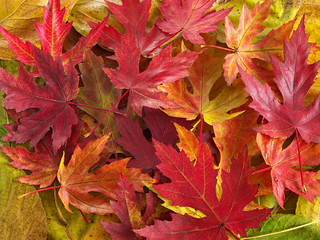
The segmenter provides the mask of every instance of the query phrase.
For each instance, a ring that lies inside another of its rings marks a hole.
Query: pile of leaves
[[[320,113],[319,80],[320,54],[316,32],[317,23],[303,5],[296,3],[289,8],[284,0],[282,5],[273,1],[233,0],[223,3],[212,0],[171,0],[153,1],[149,0],[95,1],[68,1],[52,0],[20,5],[1,20],[0,32],[4,38],[0,40],[1,67],[0,71],[1,109],[0,206],[2,239],[256,239],[320,239],[319,221],[320,185],[318,174],[320,159]],[[21,11],[36,21],[30,27],[30,22],[17,23]]]

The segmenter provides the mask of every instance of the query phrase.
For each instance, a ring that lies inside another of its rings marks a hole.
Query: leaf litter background
[[[319,239],[319,181],[317,177],[319,153],[317,127],[319,84],[317,72],[319,56],[319,4],[312,1],[216,1],[185,1],[182,7],[180,1],[122,1],[109,1],[95,0],[61,1],[61,11],[56,0],[48,9],[48,1],[30,1],[1,1],[4,7],[0,10],[1,32],[0,53],[2,71],[0,87],[5,94],[1,101],[0,115],[2,143],[0,175],[0,203],[2,239],[144,239],[182,239],[245,239],[246,235],[255,236],[279,232],[259,239]],[[299,132],[304,180],[307,191],[303,193],[299,167],[296,139],[291,135],[293,131]],[[60,185],[59,189],[36,193],[18,200],[18,196],[36,189],[31,185],[43,187]],[[104,118],[105,109],[115,108],[89,138],[83,137]],[[86,222],[77,208],[81,209],[90,221]],[[127,94],[122,101],[116,102],[127,89]],[[223,47],[229,50],[206,47],[202,45]],[[165,43],[170,39],[175,39],[170,47]],[[201,8],[193,10],[194,4],[200,4]],[[13,60],[17,57],[25,66]],[[94,106],[95,110],[79,104]],[[306,224],[304,228],[294,228]],[[42,97],[44,102],[37,102]]]

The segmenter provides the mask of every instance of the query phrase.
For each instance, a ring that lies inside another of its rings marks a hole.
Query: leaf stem
[[[270,170],[272,167],[268,167],[257,171],[252,172],[252,175],[260,173],[266,171]]]
[[[105,111],[109,111],[109,109],[101,108],[88,105],[77,103],[72,102],[68,102],[68,104],[81,107],[85,107],[94,109],[99,110]],[[118,114],[123,116],[127,116],[127,114],[121,112],[116,109],[112,111],[113,113]]]
[[[106,118],[111,111],[113,111],[113,110],[118,103],[129,93],[129,89],[127,89],[125,93],[117,100],[115,104],[112,105],[112,106],[105,115],[100,121],[94,129],[92,130],[87,134],[85,135],[87,136],[91,135],[102,123]]]
[[[302,166],[301,156],[300,147],[299,139],[298,134],[297,128],[295,128],[295,132],[297,144],[298,154],[299,161],[300,173],[301,177],[302,191],[303,192],[305,193],[307,190],[304,183],[303,173]]]
[[[53,189],[61,188],[61,186],[52,186],[52,187],[40,189],[30,192],[26,193],[22,195],[20,195],[19,194],[18,199],[20,199],[28,195],[39,192],[44,191],[50,190]]]
[[[203,120],[203,115],[204,114],[200,113],[200,127],[199,142],[199,148],[197,149],[200,149],[200,146],[202,142],[203,127],[204,118]]]
[[[234,53],[237,52],[235,50],[228,48],[226,48],[214,45],[201,45],[203,48],[206,47],[216,48],[219,49]]]
[[[83,212],[81,211],[83,210],[78,209],[80,212],[82,216],[87,223],[90,223],[91,221],[87,219]]]

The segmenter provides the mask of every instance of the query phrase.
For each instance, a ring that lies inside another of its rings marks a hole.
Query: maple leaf
[[[181,126],[176,123],[174,124],[177,130],[180,141],[177,145],[181,151],[183,150],[187,155],[190,160],[193,161],[197,159],[198,152],[199,148],[199,142],[197,138],[193,133],[182,126]]]
[[[137,239],[136,235],[133,231],[133,229],[138,229],[143,227],[147,224],[143,220],[141,212],[141,195],[136,193],[134,188],[125,177],[121,175],[118,183],[118,187],[115,191],[116,197],[117,202],[111,200],[111,206],[115,213],[120,219],[121,223],[117,223],[111,222],[112,223],[104,222],[100,222],[104,229],[110,234],[113,239],[122,240],[135,240]]]
[[[270,210],[265,210],[243,211],[243,208],[254,199],[257,192],[257,186],[247,184],[248,177],[252,172],[249,166],[250,160],[247,155],[246,150],[242,152],[237,159],[233,159],[231,167],[230,174],[222,171],[222,196],[219,202],[216,193],[216,178],[219,170],[213,169],[213,158],[207,145],[202,143],[199,150],[195,167],[184,152],[177,153],[172,146],[167,146],[155,141],[158,156],[162,162],[158,167],[165,175],[171,179],[171,183],[156,185],[154,187],[162,196],[171,200],[173,205],[188,206],[201,211],[207,216],[199,219],[186,215],[172,214],[172,221],[161,221],[155,220],[155,225],[134,231],[141,235],[153,239],[224,239],[228,239],[226,232],[227,231],[233,234],[239,234],[246,236],[245,228],[252,228],[259,227],[259,222],[264,220],[270,212]]]
[[[271,175],[273,192],[280,206],[283,208],[283,203],[285,198],[284,191],[286,188],[300,195],[310,201],[314,203],[314,195],[320,195],[320,180],[317,179],[317,172],[303,171],[306,189],[306,193],[301,191],[302,188],[300,172],[297,168],[298,162],[298,155],[296,147],[296,139],[294,139],[292,143],[288,147],[281,151],[285,139],[280,139],[270,138],[269,136],[258,133],[257,138],[257,142],[267,165],[271,166]],[[307,165],[311,166],[319,164],[319,160],[320,144],[306,143],[304,141],[300,141],[301,160],[303,165]]]
[[[249,75],[243,70],[239,68],[243,81],[246,86],[245,90],[249,93],[253,100],[249,106],[253,108],[270,122],[257,128],[258,131],[269,136],[279,138],[286,138],[296,131],[298,131],[303,139],[307,142],[320,142],[320,129],[318,125],[320,118],[319,110],[320,96],[317,97],[314,102],[307,106],[304,105],[304,100],[307,93],[312,84],[315,77],[320,66],[320,61],[308,66],[307,61],[311,45],[307,43],[307,35],[304,31],[304,24],[302,20],[297,30],[293,32],[292,37],[290,42],[284,42],[284,51],[285,61],[282,62],[270,55],[273,71],[275,76],[274,80],[279,88],[283,98],[283,103],[279,102],[268,84],[261,85],[253,76]]]
[[[90,213],[96,213],[101,215],[113,212],[110,204],[105,197],[97,197],[90,194],[90,192],[98,192],[110,198],[116,198],[114,191],[116,190],[118,181],[121,174],[124,174],[133,185],[137,191],[141,191],[143,186],[144,186],[143,181],[148,182],[154,182],[147,174],[142,174],[140,170],[136,169],[125,169],[130,158],[123,159],[104,166],[98,170],[94,172],[89,171],[92,166],[100,160],[100,154],[104,148],[109,136],[109,134],[99,139],[89,142],[82,150],[78,145],[76,148],[68,165],[64,166],[64,159],[61,160],[57,176],[61,186],[58,193],[66,209],[71,212],[69,205],[70,203],[85,212]]]
[[[13,161],[8,163],[10,165],[18,169],[28,170],[33,172],[29,175],[26,175],[17,179],[20,182],[25,183],[31,185],[40,185],[40,188],[45,188],[52,184],[57,175],[58,167],[64,151],[65,155],[65,162],[69,162],[72,154],[76,146],[82,124],[81,123],[73,126],[72,129],[71,137],[68,139],[63,148],[60,148],[56,153],[52,147],[52,131],[48,132],[34,147],[35,151],[31,152],[24,148],[19,146],[17,148],[5,147],[1,147],[1,149],[6,155],[10,157]]]
[[[59,57],[54,61],[50,54],[45,54],[36,47],[32,47],[33,53],[38,64],[38,69],[47,86],[42,86],[35,83],[32,77],[21,64],[19,71],[19,75],[17,78],[2,69],[0,71],[0,88],[6,95],[4,106],[8,109],[13,109],[17,112],[20,112],[31,109],[37,109],[38,111],[24,117],[20,118],[17,128],[9,132],[3,139],[6,141],[15,141],[19,144],[30,140],[30,145],[33,146],[52,128],[53,132],[52,136],[53,140],[53,150],[56,151],[67,139],[71,134],[71,127],[78,122],[74,109],[68,105],[68,102],[75,98],[78,92],[78,78],[77,73],[71,61],[68,66],[68,75],[65,75],[61,59]]]
[[[140,116],[142,115],[142,106],[146,106],[152,108],[158,108],[159,106],[166,107],[172,106],[166,98],[166,94],[155,88],[162,83],[175,81],[188,75],[187,70],[192,64],[197,55],[196,53],[192,53],[185,51],[179,54],[175,57],[171,57],[171,48],[170,46],[161,51],[159,55],[153,58],[153,59],[146,70],[140,73],[139,70],[140,52],[139,48],[135,45],[131,34],[126,33],[122,39],[121,48],[114,51],[119,65],[119,71],[112,69],[104,68],[104,70],[108,76],[118,89],[129,89],[129,93],[128,102],[136,113]]]
[[[122,137],[115,141],[120,145],[134,157],[128,164],[128,167],[132,167],[141,168],[150,171],[156,167],[160,162],[158,158],[155,154],[155,149],[152,143],[146,140],[142,132],[142,130],[138,122],[135,122],[128,117],[127,118],[120,116],[116,116],[115,118],[117,125],[118,130]]]
[[[259,150],[255,140],[256,138],[256,132],[253,128],[258,127],[257,120],[260,114],[250,108],[246,107],[244,108],[245,112],[244,113],[232,119],[224,121],[223,123],[214,123],[212,124],[214,131],[215,136],[214,141],[218,148],[220,152],[220,160],[219,167],[228,172],[231,164],[231,159],[236,158],[241,149],[247,146],[248,151],[248,155],[251,157],[255,155]]]
[[[177,1],[163,0],[163,5],[159,7],[159,8],[164,19],[162,20],[158,20],[156,23],[161,30],[170,34],[177,35],[180,31],[183,37],[193,43],[200,44],[206,44],[199,34],[200,33],[205,33],[214,31],[219,28],[215,25],[224,19],[229,13],[233,9],[223,9],[219,11],[213,11],[206,13],[212,6],[215,1],[213,0],[191,0]]]
[[[177,132],[174,123],[180,124],[180,125],[184,126],[189,129],[191,128],[191,122],[188,122],[181,118],[174,118],[169,116],[162,111],[158,109],[154,109],[145,107],[144,110],[145,115],[144,115],[143,119],[151,133],[152,137],[153,138],[160,142],[161,142],[166,145],[170,144],[173,145],[176,141],[178,138]]]
[[[56,162],[56,158],[48,152],[44,152],[40,151],[35,146],[35,152],[30,152],[26,149],[21,147],[13,148],[6,147],[2,147],[1,150],[9,157],[14,161],[8,164],[18,169],[23,169],[32,171],[31,175],[26,175],[17,179],[20,182],[25,183],[31,185],[40,185],[40,189],[51,185],[55,178],[58,170],[58,166]]]
[[[166,83],[159,87],[163,91],[168,93],[168,98],[175,102],[178,107],[166,108],[162,110],[169,115],[175,117],[181,117],[191,121],[200,115],[203,115],[205,122],[211,125],[214,122],[224,122],[222,121],[235,117],[243,112],[238,112],[231,114],[227,112],[234,108],[238,107],[247,101],[247,95],[240,84],[231,88],[225,85],[215,98],[211,100],[210,95],[213,86],[218,80],[222,74],[222,66],[221,55],[224,54],[223,51],[210,48],[199,55],[189,71],[188,81],[190,82],[192,89],[192,94],[189,90],[189,86],[183,78],[173,83]],[[216,39],[207,39],[211,43],[215,43]]]
[[[86,38],[81,38],[74,48],[62,54],[63,43],[66,36],[72,27],[72,23],[63,24],[63,19],[65,12],[65,8],[60,10],[60,0],[54,0],[50,2],[49,8],[44,8],[44,14],[43,25],[35,22],[35,26],[40,39],[43,50],[46,53],[50,53],[55,60],[58,55],[62,58],[64,65],[67,65],[71,57],[74,66],[83,60],[83,53],[86,48],[92,48],[96,44],[100,34],[100,32],[106,23],[107,19],[103,21],[94,28],[90,32]],[[25,43],[15,35],[12,34],[0,25],[0,32],[8,42],[10,47],[18,56],[17,60],[29,65],[37,65],[38,63],[32,49],[34,45],[28,41]]]
[[[100,109],[110,109],[113,103],[119,99],[120,95],[120,90],[114,88],[114,85],[110,81],[110,80],[102,69],[105,66],[102,58],[95,55],[92,51],[88,50],[85,54],[83,63],[79,63],[79,67],[81,74],[81,78],[83,85],[79,90],[78,99],[80,104],[84,104],[89,106],[93,106],[96,108],[83,107],[79,106],[80,108],[91,116],[98,122],[105,117],[105,112]],[[106,134],[112,132],[111,138],[107,143],[106,147],[109,153],[115,153],[120,151],[119,146],[115,143],[115,139],[119,137],[119,134],[115,124],[114,123],[114,118],[111,113],[102,123],[102,134]]]
[[[255,6],[252,11],[249,11],[245,3],[240,14],[239,24],[237,30],[233,26],[229,18],[226,18],[225,23],[225,33],[227,46],[236,52],[228,54],[225,58],[226,62],[223,64],[225,81],[230,85],[236,78],[239,71],[237,66],[239,66],[252,75],[253,75],[258,79],[262,81],[269,81],[272,77],[272,72],[258,64],[254,63],[253,59],[259,59],[268,62],[270,62],[269,54],[279,57],[282,55],[283,45],[283,40],[289,40],[291,31],[293,30],[294,21],[284,24],[276,30],[270,31],[262,40],[255,44],[255,38],[257,34],[262,32],[266,27],[263,23],[267,18],[269,14],[269,10],[273,1],[271,0],[267,0],[260,4],[259,1]]]
[[[146,0],[142,1],[136,0],[122,0],[122,5],[118,5],[111,2],[106,2],[110,10],[116,17],[119,22],[124,26],[126,30],[126,34],[131,34],[132,38],[142,54],[148,54],[158,48],[163,43],[167,41],[171,36],[171,35],[164,32],[159,29],[157,25],[153,25],[150,31],[147,34],[146,29],[147,21],[149,16],[149,12],[151,5],[151,0]],[[105,47],[113,49],[119,48],[123,34],[117,31],[112,25],[102,28],[101,39],[100,44]],[[91,27],[96,25],[94,23],[90,23]]]

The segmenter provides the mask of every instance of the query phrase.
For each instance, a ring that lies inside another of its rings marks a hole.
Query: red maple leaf
[[[18,169],[22,169],[32,171],[31,175],[26,175],[17,179],[19,182],[26,183],[30,185],[40,185],[40,189],[51,185],[55,178],[58,170],[58,163],[55,161],[57,160],[53,153],[47,152],[43,152],[36,147],[35,148],[35,152],[31,152],[26,149],[21,147],[13,148],[6,147],[2,147],[1,150],[2,151],[13,160],[13,161],[8,164]],[[40,141],[37,145],[41,144]]]
[[[145,106],[152,108],[158,108],[159,106],[168,107],[174,104],[168,100],[165,93],[160,91],[156,87],[161,84],[167,82],[173,82],[188,75],[187,69],[188,70],[197,56],[197,53],[185,51],[179,54],[175,57],[171,56],[171,48],[170,46],[161,51],[159,55],[153,58],[153,59],[146,70],[142,72],[139,71],[140,51],[138,47],[134,43],[133,37],[130,33],[126,33],[122,39],[121,47],[115,50],[115,54],[119,65],[119,71],[112,69],[104,68],[104,70],[115,86],[119,89],[130,89],[128,102],[137,114],[141,116],[142,114],[142,107]]]
[[[202,38],[198,33],[205,33],[214,31],[219,28],[215,25],[224,19],[229,13],[233,9],[223,9],[219,11],[213,11],[206,13],[212,6],[215,0],[189,0],[179,1],[163,0],[163,5],[159,7],[164,20],[158,20],[156,24],[163,31],[173,35],[177,34],[181,32],[183,37],[193,43],[202,44],[206,44]]]
[[[18,146],[17,148],[5,147],[1,147],[1,151],[2,151],[14,161],[7,163],[10,165],[18,169],[28,170],[33,172],[29,175],[26,175],[16,179],[20,182],[25,183],[31,185],[40,185],[40,188],[45,188],[52,184],[57,175],[58,167],[60,163],[63,152],[65,153],[65,162],[68,163],[75,148],[77,146],[77,142],[82,124],[73,125],[71,137],[67,140],[66,144],[55,153],[52,147],[52,131],[48,132],[34,147],[35,151],[33,152],[29,151],[26,149]]]
[[[190,129],[192,125],[190,121],[186,121],[185,119],[181,118],[177,118],[171,117],[166,114],[162,111],[158,109],[154,109],[145,107],[144,110],[145,115],[144,115],[143,119],[151,133],[152,137],[153,138],[160,142],[161,142],[166,145],[170,144],[174,144],[178,138],[178,136],[174,123],[177,123]]]
[[[60,10],[60,0],[49,1],[49,7],[44,9],[44,13],[43,26],[35,21],[35,27],[38,33],[44,53],[50,53],[54,59],[60,55],[65,66],[71,58],[74,65],[75,65],[82,61],[85,49],[87,48],[91,48],[96,44],[102,29],[106,23],[107,18],[90,31],[86,38],[82,37],[73,49],[69,50],[68,52],[62,53],[63,43],[66,36],[69,33],[72,23],[63,24],[63,19],[65,12],[65,8]],[[25,43],[20,39],[6,30],[6,29],[0,26],[0,32],[8,42],[10,47],[18,56],[17,60],[29,65],[38,65],[32,49],[33,44],[28,41]]]
[[[71,134],[71,127],[78,122],[76,113],[68,103],[77,96],[78,90],[78,78],[77,73],[71,61],[68,66],[67,76],[65,74],[61,59],[58,56],[55,61],[50,54],[45,54],[37,48],[32,45],[32,52],[37,63],[39,72],[46,84],[46,86],[39,85],[35,83],[32,77],[21,64],[19,71],[19,75],[17,78],[0,68],[0,88],[6,95],[4,105],[6,109],[13,109],[17,112],[22,112],[28,110],[36,109],[37,110],[19,119],[18,126],[14,128],[8,127],[10,131],[3,139],[6,141],[15,141],[19,144],[30,140],[30,145],[34,146],[52,127],[53,131],[52,137],[53,141],[52,145],[54,151],[58,150],[61,145],[65,143],[67,139]]]
[[[155,168],[156,165],[160,163],[159,159],[155,154],[155,149],[152,143],[146,140],[142,132],[142,130],[138,122],[134,122],[130,117],[125,118],[120,116],[114,116],[117,124],[117,128],[122,137],[115,141],[120,145],[134,157],[134,159],[131,159],[128,164],[128,167],[132,167],[141,168],[149,171]]]
[[[307,35],[304,30],[304,19],[302,19],[300,24],[296,31],[293,32],[291,41],[284,43],[284,51],[285,61],[281,62],[276,58],[270,55],[272,65],[275,78],[274,80],[282,94],[283,100],[281,104],[267,83],[263,85],[252,76],[247,74],[245,71],[239,68],[243,81],[246,86],[246,90],[254,100],[249,106],[253,108],[270,122],[261,126],[257,130],[262,133],[277,138],[286,138],[296,131],[298,131],[303,139],[307,142],[320,142],[320,128],[318,127],[320,120],[320,113],[319,109],[320,99],[320,95],[309,106],[305,106],[304,101],[306,94],[311,86],[320,66],[320,61],[310,65],[307,64],[308,56],[311,48],[311,44],[307,44]]]
[[[306,188],[305,192],[301,191],[302,187],[299,170],[297,169],[298,161],[298,155],[296,147],[296,139],[293,140],[293,143],[283,150],[281,150],[285,139],[277,139],[264,135],[258,133],[257,138],[257,144],[258,144],[265,162],[271,167],[271,174],[273,193],[282,209],[285,197],[284,190],[286,188],[314,203],[314,195],[320,196],[320,180],[316,178],[319,173],[315,172],[303,171]],[[300,141],[300,148],[302,159],[302,163],[305,167],[317,165],[320,163],[319,159],[320,145],[313,143],[307,143],[303,141]]]
[[[122,0],[122,5],[115,4],[109,1],[106,2],[110,10],[116,17],[118,22],[120,22],[125,28],[127,34],[131,34],[136,44],[140,50],[141,54],[148,54],[159,48],[161,44],[167,41],[172,36],[160,30],[157,25],[153,25],[150,31],[147,33],[146,29],[147,21],[149,16],[149,12],[151,5],[151,0],[146,0],[142,1],[136,0]],[[123,34],[110,25],[103,28],[101,34],[101,40],[100,44],[105,47],[113,49],[119,48]],[[89,25],[93,27],[97,25],[95,23],[89,22]]]
[[[247,151],[240,153],[238,159],[233,159],[231,167],[230,173],[222,172],[222,196],[219,202],[216,192],[217,175],[219,170],[213,169],[213,158],[207,145],[203,143],[199,149],[195,167],[184,152],[177,153],[172,146],[167,146],[155,141],[158,156],[162,162],[158,167],[165,175],[171,179],[171,183],[156,185],[153,187],[164,197],[172,200],[172,205],[177,206],[188,206],[201,211],[207,216],[199,219],[186,215],[172,214],[172,221],[155,221],[155,225],[134,231],[150,239],[220,239],[224,240],[228,239],[226,231],[234,235],[239,234],[246,236],[245,228],[252,228],[259,227],[259,222],[264,220],[269,214],[270,210],[264,210],[244,211],[243,208],[249,203],[255,199],[255,195],[258,187],[247,183],[248,177],[252,171],[249,166],[250,160],[247,155]]]
[[[146,225],[142,218],[141,209],[141,195],[135,192],[134,186],[123,176],[121,174],[118,184],[118,188],[115,192],[117,202],[113,201],[110,204],[115,213],[121,221],[121,223],[107,222],[101,222],[101,224],[106,231],[110,234],[113,239],[122,240],[137,240],[136,234],[133,231],[133,229],[138,229]]]

